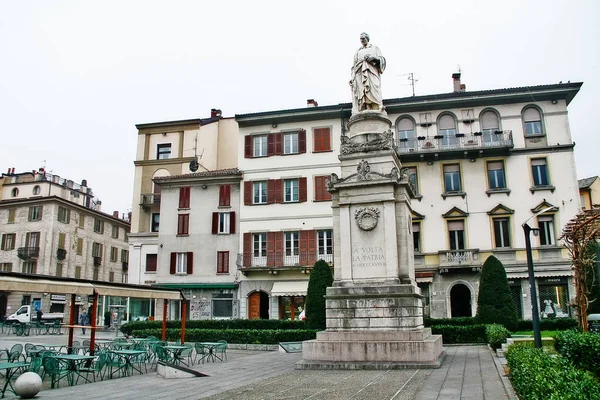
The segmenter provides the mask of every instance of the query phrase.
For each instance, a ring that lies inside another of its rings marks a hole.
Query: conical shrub
[[[478,298],[476,319],[479,323],[486,324],[502,324],[509,330],[516,326],[517,319],[517,315],[508,283],[506,272],[502,263],[495,256],[490,256],[486,260],[483,266],[480,281]]]
[[[306,324],[307,328],[312,329],[324,330],[326,327],[325,300],[326,288],[332,285],[333,281],[333,277],[329,266],[324,260],[318,260],[315,264],[311,272],[307,291],[306,308]]]

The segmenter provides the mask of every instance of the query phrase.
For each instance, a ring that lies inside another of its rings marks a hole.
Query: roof
[[[585,178],[578,180],[579,188],[580,189],[588,189],[598,178],[598,176],[592,176],[594,177]]]
[[[136,124],[136,129],[142,129],[163,127],[167,127],[175,125],[183,125],[198,124],[201,126],[207,125],[225,118],[220,116],[218,117],[201,118],[184,120],[164,121],[160,122],[146,123]]]
[[[208,178],[230,176],[243,176],[243,172],[236,168],[231,168],[229,169],[225,169],[199,172],[195,173],[177,175],[162,177],[157,177],[152,180],[156,182],[167,181],[177,179],[185,179],[204,178]]]
[[[456,92],[388,99],[383,100],[388,113],[404,112],[440,108],[451,106],[468,106],[501,104],[505,103],[564,99],[568,105],[578,92],[583,83],[575,82],[499,89],[475,91]],[[286,121],[295,121],[349,116],[352,107],[351,103],[340,103],[335,105],[268,111],[254,113],[236,114],[235,118],[241,126],[248,126],[262,124],[267,120],[274,123],[279,122],[278,118]]]

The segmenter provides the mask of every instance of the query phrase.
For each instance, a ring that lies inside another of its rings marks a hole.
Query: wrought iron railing
[[[122,262],[122,270],[124,271],[128,271],[128,262]]]
[[[102,259],[102,257],[98,256],[93,256],[93,265],[97,267],[101,265]]]
[[[322,259],[332,265],[333,259],[333,254],[321,254],[306,251],[297,253],[299,254],[289,255],[279,252],[266,254],[264,253],[255,256],[255,253],[238,253],[236,265],[241,268],[256,267],[283,267],[306,266],[312,266],[317,261]]]
[[[512,131],[508,131],[480,132],[465,134],[460,133],[453,136],[444,136],[440,135],[427,137],[423,136],[409,139],[398,139],[398,151],[402,153],[420,153],[446,151],[494,148],[513,147]]]
[[[460,250],[453,250],[441,252],[440,257],[440,266],[461,266],[463,265],[468,266],[474,264],[479,264],[479,250],[472,250],[462,249]]]
[[[161,201],[161,194],[159,193],[153,193],[149,194],[142,194],[141,197],[141,205],[144,206],[149,206],[160,205]]]
[[[56,256],[58,260],[64,260],[66,259],[67,251],[64,249],[60,249],[60,247],[57,251]]]
[[[39,247],[21,247],[17,249],[17,255],[19,259],[25,260],[36,259],[39,257],[39,253],[40,249]]]

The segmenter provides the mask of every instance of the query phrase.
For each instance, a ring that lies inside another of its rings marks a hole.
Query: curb
[[[510,381],[499,358],[496,354],[495,351],[488,346],[490,352],[496,368],[498,374],[504,387],[506,393],[509,399],[514,400],[519,400]]]

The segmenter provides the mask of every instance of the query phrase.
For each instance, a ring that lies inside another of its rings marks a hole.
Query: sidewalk
[[[306,371],[294,369],[294,363],[302,358],[300,353],[289,354],[276,352],[252,353],[247,356],[240,351],[235,351],[237,357],[225,362],[197,365],[193,368],[210,376],[199,378],[166,380],[153,373],[76,386],[44,391],[37,396],[41,399],[61,399],[73,397],[93,400],[142,398],[146,400],[159,399],[193,399],[208,398],[212,400],[239,399],[305,399],[318,400],[365,399],[373,400],[382,399],[398,400],[403,399],[439,400],[472,399],[496,400],[517,398],[505,390],[501,375],[487,346],[451,346],[446,348],[447,355],[440,369],[366,371],[362,370],[344,371]]]

